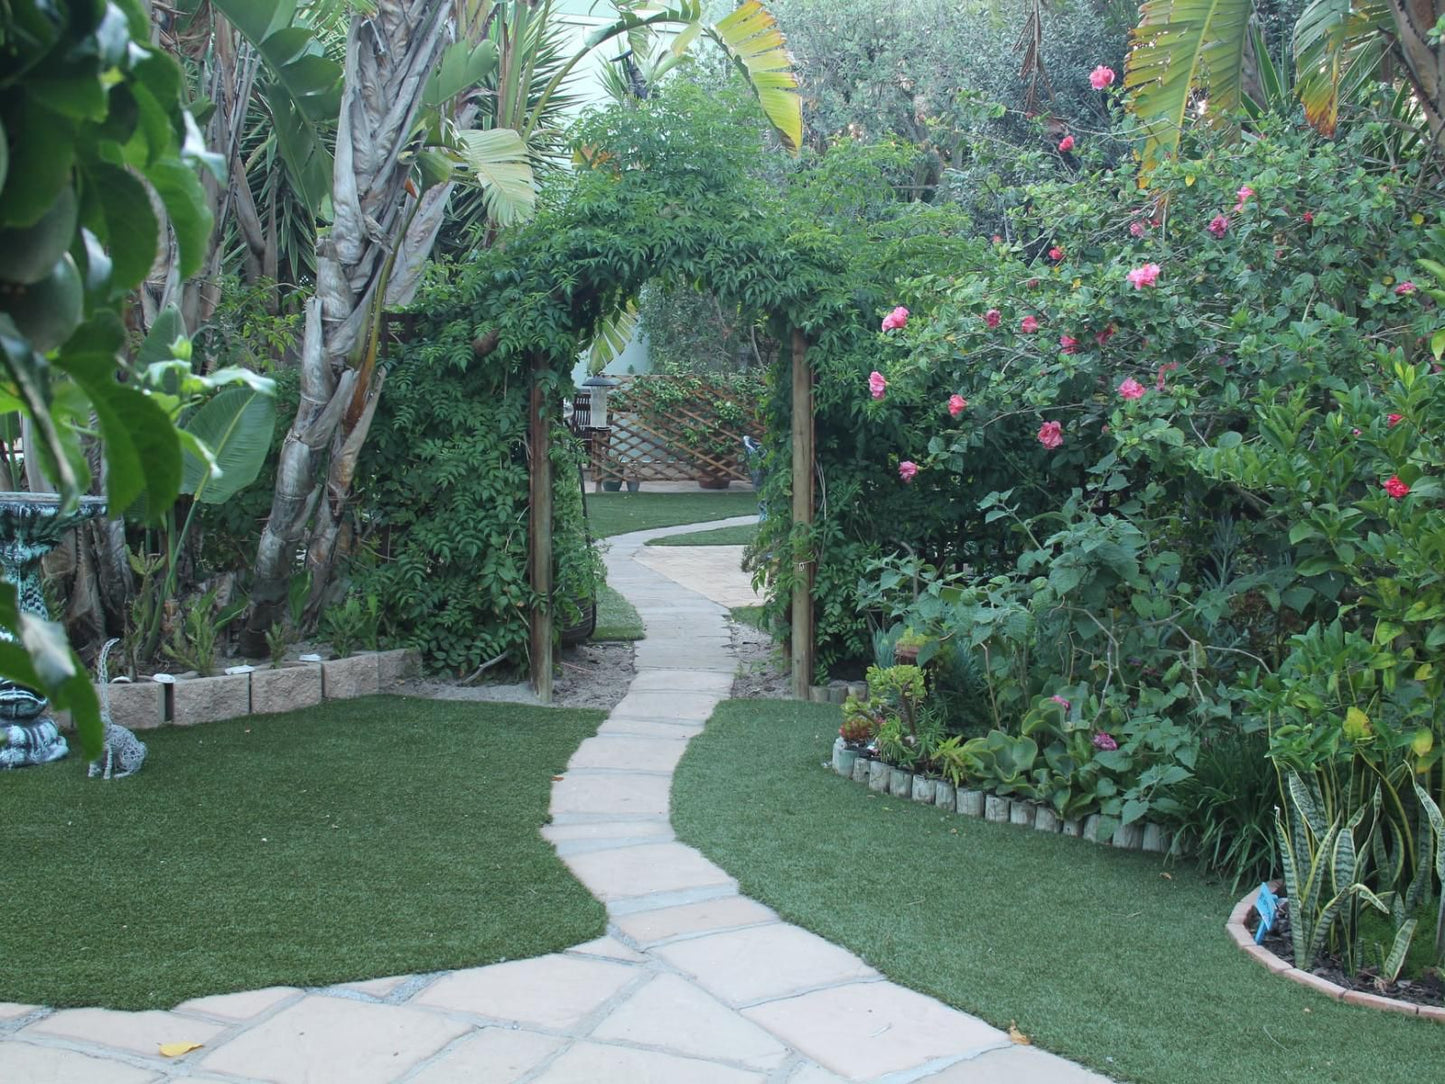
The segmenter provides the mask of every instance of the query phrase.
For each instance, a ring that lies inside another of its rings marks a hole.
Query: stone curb
[[[883,795],[912,801],[967,816],[1110,845],[1118,849],[1168,854],[1173,838],[1165,828],[1152,822],[1121,826],[1107,839],[1096,838],[1099,815],[1064,821],[1047,805],[981,791],[958,788],[948,782],[887,765],[884,761],[858,755],[838,738],[834,744],[831,767],[838,775],[862,784]]]
[[[1255,915],[1256,891],[1248,894],[1235,905],[1225,924],[1226,933],[1244,953],[1271,972],[1331,998],[1348,1004],[1422,1018],[1445,1024],[1445,1007],[1419,1005],[1366,992],[1347,989],[1322,977],[1300,970],[1256,943],[1247,928],[1247,921]]]

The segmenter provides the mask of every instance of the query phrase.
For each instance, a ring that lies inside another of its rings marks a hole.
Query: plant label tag
[[[1261,944],[1266,936],[1272,928],[1278,915],[1280,900],[1278,896],[1270,890],[1266,884],[1261,884],[1255,907],[1259,917],[1259,921],[1254,937],[1255,944]]]

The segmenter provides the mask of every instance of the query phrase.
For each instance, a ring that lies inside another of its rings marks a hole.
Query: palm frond
[[[1315,0],[1301,14],[1295,26],[1293,40],[1299,95],[1309,123],[1324,134],[1333,135],[1336,126],[1340,101],[1348,99],[1375,74],[1388,48],[1386,32],[1392,25],[1391,11],[1385,0]]]
[[[1163,158],[1175,153],[1191,104],[1204,95],[1210,117],[1227,117],[1243,104],[1243,58],[1253,0],[1148,0],[1140,6],[1140,23],[1131,33],[1131,48],[1125,65],[1124,86],[1130,93],[1128,108],[1144,126],[1142,169],[1146,175]]]
[[[765,114],[789,150],[796,152],[801,145],[802,133],[801,99],[797,75],[782,32],[778,29],[775,17],[757,0],[749,0],[705,32],[727,52],[727,55],[748,79]]]
[[[490,219],[500,225],[510,225],[523,220],[531,214],[536,202],[535,180],[526,145],[520,133],[507,127],[494,129],[465,131],[458,134],[459,155],[480,183]]]

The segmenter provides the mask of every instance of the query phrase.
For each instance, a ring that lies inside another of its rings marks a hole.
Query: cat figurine
[[[123,778],[138,771],[147,756],[147,746],[125,727],[114,723],[111,718],[108,691],[109,680],[107,662],[108,653],[119,640],[111,639],[103,646],[98,665],[101,694],[101,716],[104,726],[104,742],[101,755],[89,765],[88,776],[92,778],[99,776],[106,780]]]

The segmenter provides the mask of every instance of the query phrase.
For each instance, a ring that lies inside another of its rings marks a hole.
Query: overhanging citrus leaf
[[[1194,94],[1207,95],[1209,117],[1228,117],[1243,104],[1242,72],[1248,22],[1253,10],[1253,0],[1147,0],[1140,7],[1140,24],[1131,32],[1131,47],[1125,64],[1124,87],[1130,92],[1128,109],[1140,119],[1145,131],[1141,170],[1146,174],[1163,158],[1175,152]]]
[[[204,256],[213,220],[199,180],[192,170],[175,159],[155,161],[145,169],[145,174],[166,208],[177,239],[179,271],[182,277],[189,277],[197,271]]]
[[[44,692],[58,709],[70,709],[85,759],[92,759],[101,752],[102,729],[97,698],[84,667],[67,642],[63,627],[57,623],[20,611],[15,585],[0,579],[0,625],[14,633],[20,642],[0,641],[0,675]]]
[[[159,225],[144,184],[126,169],[97,162],[86,173],[95,199],[104,214],[104,237],[112,259],[111,290],[117,293],[127,292],[144,278],[154,264],[159,244]]]
[[[535,205],[536,192],[533,174],[524,141],[517,131],[505,128],[459,132],[459,153],[464,162],[474,173],[483,190],[483,195],[490,217],[500,225],[510,225],[529,217]]]

